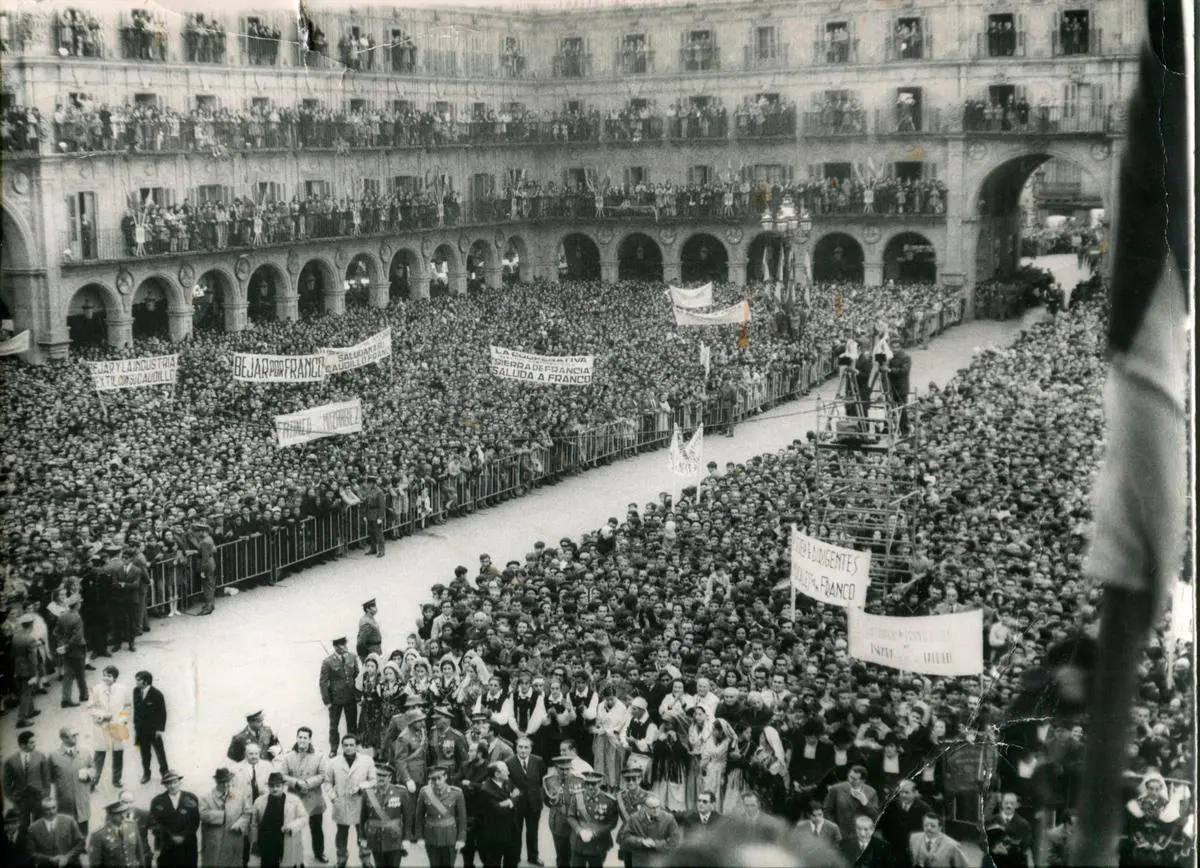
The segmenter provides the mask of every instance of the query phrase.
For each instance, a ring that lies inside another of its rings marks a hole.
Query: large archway
[[[925,236],[915,232],[902,232],[890,239],[884,248],[883,257],[883,278],[885,282],[890,280],[899,283],[935,283],[937,279],[937,255],[935,247]]]
[[[344,276],[344,286],[346,291],[345,302],[346,308],[357,307],[368,307],[370,303],[370,288],[378,279],[378,269],[373,257],[364,253],[359,253],[348,263]]]
[[[522,281],[523,265],[526,273],[531,266],[528,260],[528,246],[520,235],[513,235],[507,241],[501,257],[502,280],[505,284],[516,283]]]
[[[211,269],[200,276],[193,293],[193,330],[198,331],[223,331],[226,327],[227,307],[234,303],[234,292],[228,277],[220,269]]]
[[[562,239],[559,250],[558,261],[558,271],[560,279],[575,280],[599,280],[601,276],[600,253],[598,246],[589,236],[581,233],[570,233]]]
[[[458,257],[454,247],[449,243],[442,243],[436,247],[433,253],[430,280],[430,297],[443,297],[451,294],[453,288],[452,284],[459,272],[458,263]]]
[[[687,239],[681,249],[680,272],[682,282],[702,282],[711,281],[724,282],[728,280],[728,252],[723,242],[711,234],[705,233],[698,233]]]
[[[321,315],[325,309],[325,296],[333,290],[334,277],[328,265],[320,259],[311,259],[302,267],[297,280],[298,302],[298,312],[301,317],[313,317]]]
[[[286,291],[286,284],[282,273],[272,265],[263,264],[253,272],[248,282],[247,309],[247,316],[250,322],[255,323],[274,322],[278,317],[278,303]]]
[[[72,346],[99,346],[104,344],[108,337],[108,317],[116,318],[120,316],[119,301],[115,299],[110,291],[98,284],[86,284],[74,292],[68,305],[67,322],[69,338]]]
[[[812,259],[813,277],[814,282],[838,282],[861,283],[864,278],[864,252],[860,243],[848,234],[835,232],[821,238],[814,246]]]
[[[760,283],[768,281],[782,281],[783,275],[784,237],[778,233],[772,232],[760,232],[750,243],[747,255],[747,283]]]
[[[134,338],[170,338],[169,318],[170,288],[161,277],[148,277],[138,286],[134,294],[132,304],[132,334]]]
[[[656,241],[644,233],[636,232],[625,237],[618,247],[618,279],[661,282],[663,278],[663,259],[661,249]]]
[[[407,249],[400,249],[393,256],[389,265],[389,301],[393,302],[405,300],[410,298],[418,279],[422,265],[420,258],[414,251]]]

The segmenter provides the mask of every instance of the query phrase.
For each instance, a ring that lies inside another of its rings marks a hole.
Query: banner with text
[[[351,401],[327,404],[292,413],[274,417],[278,447],[283,448],[327,437],[358,432],[362,430],[362,411],[360,398]]]
[[[492,345],[490,349],[492,374],[499,377],[538,384],[559,385],[589,385],[592,381],[594,356],[544,356],[522,352]]]
[[[342,348],[322,347],[320,351],[326,355],[326,373],[333,374],[351,370],[381,361],[391,356],[391,328],[387,327],[382,331],[351,347]]]
[[[802,534],[793,526],[791,538],[791,580],[796,591],[817,601],[843,607],[863,608],[870,581],[871,554],[836,546]]]
[[[909,672],[942,676],[979,676],[983,670],[982,609],[950,614],[913,617],[898,617],[869,614],[851,607],[847,612],[849,653],[851,658]]]
[[[234,353],[232,358],[233,376],[235,380],[246,382],[318,382],[324,379],[326,372],[326,355],[287,356],[265,355],[246,353]]]
[[[749,301],[743,301],[720,310],[705,313],[692,311],[675,307],[674,312],[678,326],[704,326],[726,324],[741,324],[745,322],[749,322],[751,318]]]
[[[25,330],[0,343],[0,357],[19,354],[27,352],[30,348],[30,330]]]
[[[713,284],[710,282],[702,286],[690,289],[671,286],[667,287],[674,306],[678,308],[692,309],[712,306],[713,302]]]
[[[162,385],[172,385],[176,383],[178,368],[178,354],[160,356],[97,362],[88,363],[95,389],[99,392]]]
[[[683,444],[681,428],[675,427],[669,450],[669,465],[671,472],[682,477],[695,478],[700,474],[702,464],[703,440],[703,427],[701,424],[687,443]]]

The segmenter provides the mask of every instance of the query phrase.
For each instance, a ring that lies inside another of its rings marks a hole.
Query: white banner
[[[720,310],[704,313],[685,310],[675,306],[674,310],[677,326],[703,326],[725,324],[741,324],[751,320],[749,301],[743,301]]]
[[[709,376],[711,367],[711,349],[705,344],[700,344],[700,361],[704,369],[705,377]]]
[[[522,352],[492,345],[490,349],[492,374],[499,377],[537,384],[560,385],[588,385],[592,382],[594,355],[576,356],[544,356]]]
[[[30,338],[31,334],[29,330],[25,330],[0,343],[0,357],[19,354],[27,352],[30,348]]]
[[[847,612],[849,653],[851,658],[900,670],[938,676],[965,676],[980,675],[983,669],[982,609],[950,614],[914,617],[900,617],[873,615],[856,608],[849,608]]]
[[[682,440],[681,428],[675,427],[669,451],[669,465],[671,472],[682,477],[693,478],[698,477],[702,465],[703,439],[703,426],[701,425],[685,445]]]
[[[87,363],[97,392],[110,391],[148,386],[171,385],[176,384],[179,354]]]
[[[1168,632],[1168,637],[1174,642],[1182,640],[1194,643],[1196,630],[1195,622],[1196,606],[1195,586],[1190,582],[1176,580],[1172,593],[1172,601]]]
[[[351,370],[381,361],[389,357],[392,351],[391,336],[391,328],[387,327],[382,331],[351,347],[342,348],[322,347],[320,351],[326,355],[326,373],[333,374]]]
[[[674,306],[678,308],[693,309],[707,307],[713,305],[713,284],[709,282],[703,286],[689,289],[669,286],[668,290]]]
[[[802,534],[793,525],[791,539],[791,581],[796,591],[812,599],[837,606],[861,608],[865,605],[872,554],[839,547]]]
[[[282,448],[327,437],[362,431],[362,411],[360,398],[351,401],[327,404],[292,413],[274,417],[278,447]]]
[[[246,382],[318,382],[324,379],[326,372],[326,356],[322,354],[298,356],[282,356],[245,353],[234,353],[232,358],[233,376],[235,380]]]

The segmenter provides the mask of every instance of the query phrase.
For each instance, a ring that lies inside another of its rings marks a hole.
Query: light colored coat
[[[293,868],[302,864],[304,859],[304,844],[303,831],[307,825],[308,815],[300,799],[290,793],[284,793],[283,841],[283,853],[280,865],[284,868]],[[259,827],[267,804],[268,794],[263,794],[254,804],[251,816],[252,841],[258,841]]]
[[[92,746],[95,751],[122,751],[131,738],[132,724],[132,697],[128,688],[118,683],[109,685],[103,682],[91,686],[87,709],[93,723],[93,741]],[[124,731],[119,731],[123,725]]]
[[[293,778],[307,786],[302,792],[299,786],[289,784],[289,791],[299,798],[309,816],[324,813],[326,803],[322,787],[326,779],[328,764],[326,753],[311,747],[308,753],[300,753],[294,750],[290,751],[275,763],[286,778]]]
[[[362,789],[366,786],[374,786],[376,778],[374,762],[371,757],[358,753],[352,766],[347,765],[344,755],[340,754],[329,762],[326,779],[332,791],[331,795],[332,815],[336,825],[357,825],[363,818],[363,802]]]
[[[92,754],[77,747],[73,756],[68,756],[62,748],[49,755],[50,770],[59,812],[70,816],[79,823],[89,822],[91,814],[91,794],[90,781],[96,776]],[[89,770],[91,774],[86,781],[80,779],[80,772],[85,769]]]
[[[255,767],[252,771],[250,764],[245,761],[233,764],[231,770],[233,774],[232,788],[242,794],[249,803],[253,803],[252,785],[251,784],[252,776],[256,778],[259,795],[266,793],[268,789],[267,781],[270,773],[277,770],[272,761],[261,755]]]
[[[201,831],[201,864],[209,868],[223,868],[240,865],[243,852],[243,843],[249,833],[251,804],[246,796],[231,785],[228,796],[222,796],[216,788],[200,797]]]

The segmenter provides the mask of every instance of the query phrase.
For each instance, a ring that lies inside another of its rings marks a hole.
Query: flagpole
[[[796,623],[797,617],[796,602],[797,598],[795,582],[789,571],[789,580],[791,604],[791,618],[793,625]],[[794,523],[791,526],[791,540],[794,541],[798,529]]]

